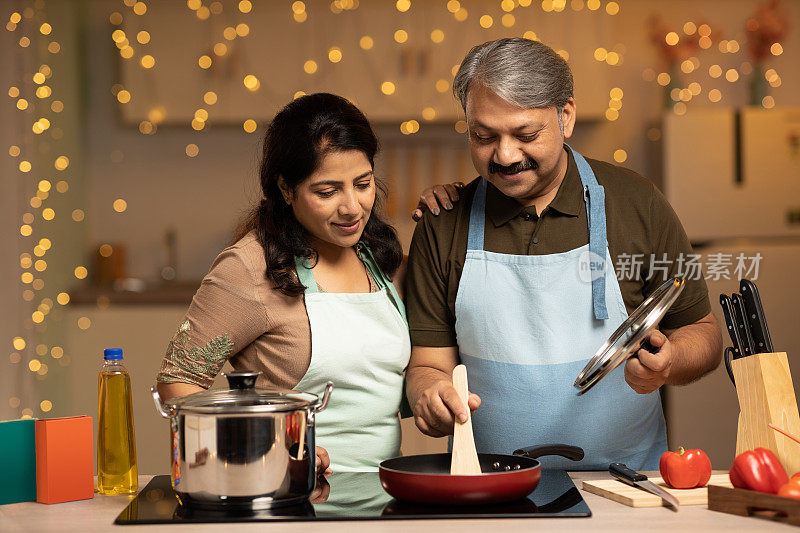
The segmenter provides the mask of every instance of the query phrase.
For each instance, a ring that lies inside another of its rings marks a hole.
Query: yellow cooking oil
[[[136,493],[138,489],[138,481],[130,375],[122,363],[122,349],[105,349],[104,354],[104,364],[98,378],[98,422],[97,445],[97,489],[100,494],[111,495]]]

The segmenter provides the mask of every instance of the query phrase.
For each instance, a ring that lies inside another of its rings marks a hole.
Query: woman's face
[[[323,158],[317,170],[297,187],[293,192],[283,189],[284,196],[291,205],[297,220],[312,236],[318,245],[324,243],[344,247],[352,247],[359,241],[372,210],[375,199],[375,187],[373,169],[366,155],[358,150],[328,152]]]

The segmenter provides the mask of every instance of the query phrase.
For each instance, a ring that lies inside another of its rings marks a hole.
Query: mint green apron
[[[359,251],[372,277],[381,289],[377,292],[363,293],[331,293],[319,291],[312,271],[300,257],[295,260],[299,280],[306,288],[304,299],[311,328],[311,360],[309,368],[294,390],[322,394],[327,381],[333,381],[334,389],[328,408],[316,415],[315,425],[316,444],[328,450],[333,471],[377,471],[380,461],[399,455],[401,435],[398,415],[403,393],[403,374],[408,364],[411,348],[404,307],[393,284],[379,268],[369,248],[364,243],[358,243]]]

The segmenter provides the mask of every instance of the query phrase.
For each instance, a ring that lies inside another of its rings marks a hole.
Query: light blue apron
[[[572,150],[585,194],[589,228],[589,244],[567,252],[547,255],[512,255],[484,251],[486,180],[481,178],[471,209],[466,257],[455,304],[457,342],[461,360],[468,368],[470,390],[480,396],[483,402],[472,418],[477,448],[480,453],[506,453],[527,446],[558,443],[580,446],[586,455],[580,463],[557,457],[542,457],[543,467],[576,470],[606,470],[611,462],[623,462],[632,468],[657,470],[660,456],[666,449],[666,430],[658,391],[645,395],[636,394],[625,381],[623,364],[584,395],[578,396],[572,384],[586,362],[628,316],[607,245],[604,192],[584,157]]]

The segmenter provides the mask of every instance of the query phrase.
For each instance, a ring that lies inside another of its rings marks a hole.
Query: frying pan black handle
[[[574,461],[581,461],[584,457],[584,451],[581,447],[559,444],[551,444],[547,445],[527,447],[513,451],[513,455],[525,456],[531,458],[536,458],[547,455],[556,455],[564,457]]]

